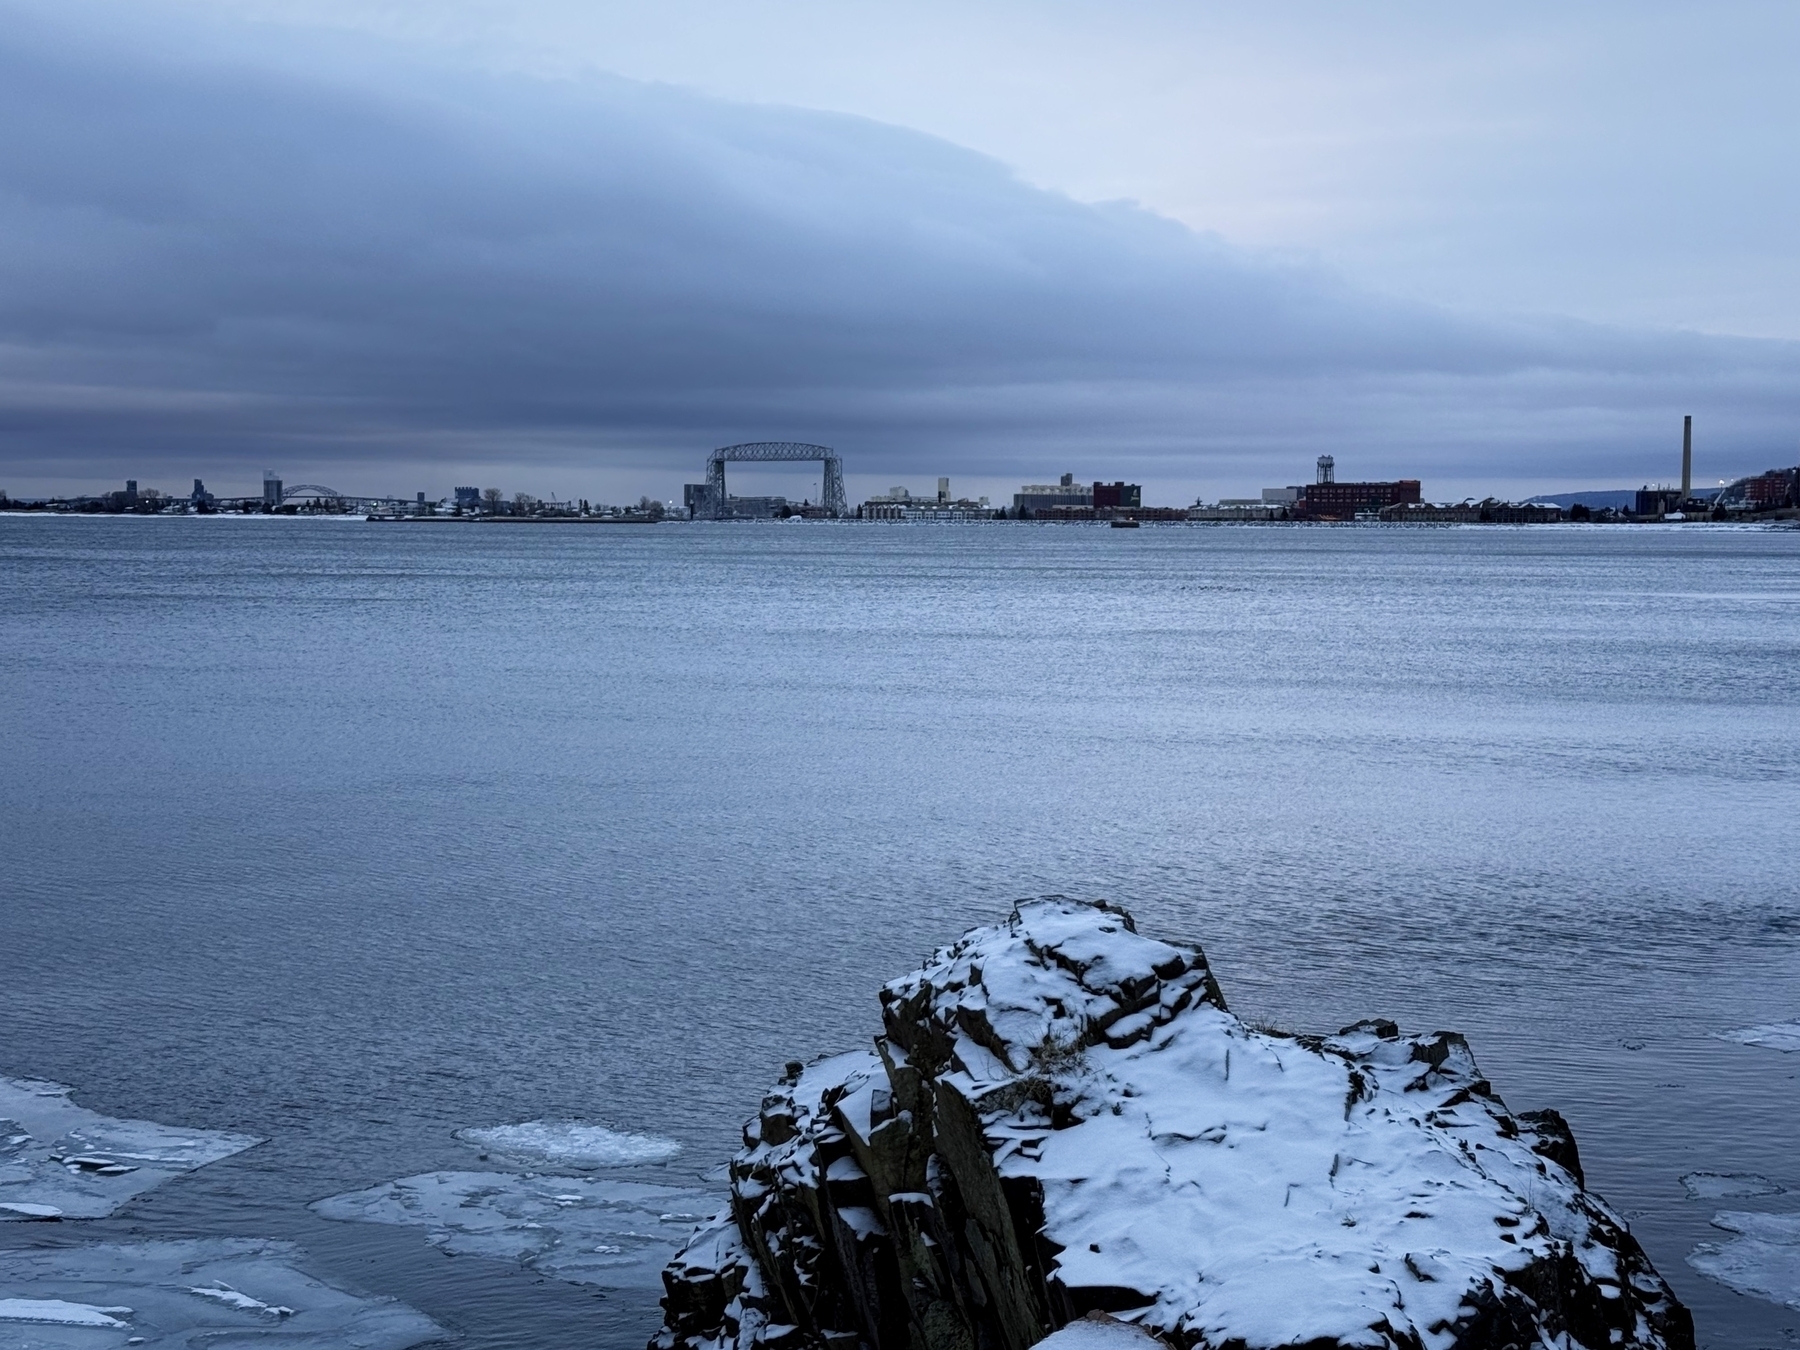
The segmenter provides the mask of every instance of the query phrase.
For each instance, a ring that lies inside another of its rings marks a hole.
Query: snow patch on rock
[[[1166,1350],[1166,1343],[1134,1324],[1099,1313],[1091,1313],[1083,1318],[1070,1322],[1038,1344],[1037,1350]]]

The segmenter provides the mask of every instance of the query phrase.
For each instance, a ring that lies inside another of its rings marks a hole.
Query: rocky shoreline
[[[1284,1035],[1248,1026],[1230,1013],[1199,947],[1143,938],[1117,907],[1053,898],[1021,904],[1005,923],[972,932],[881,992],[884,1031],[872,1049],[794,1065],[745,1128],[745,1147],[731,1164],[732,1208],[696,1233],[664,1273],[666,1319],[652,1350],[1023,1350],[1085,1318],[1120,1319],[1180,1350],[1391,1346],[1419,1350],[1639,1347],[1693,1350],[1692,1320],[1615,1213],[1585,1188],[1573,1136],[1556,1112],[1510,1113],[1456,1033],[1403,1036],[1391,1022],[1367,1020],[1330,1037]]]

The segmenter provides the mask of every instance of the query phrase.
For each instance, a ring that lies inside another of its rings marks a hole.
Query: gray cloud
[[[5,473],[76,482],[130,463],[197,472],[247,464],[498,463],[637,466],[664,488],[710,444],[771,435],[829,441],[867,470],[1013,475],[1079,456],[1086,470],[1178,481],[1286,475],[1326,448],[1374,473],[1413,471],[1451,482],[1635,478],[1679,411],[1697,411],[1746,468],[1782,457],[1800,408],[1800,344],[1612,330],[1568,321],[1489,321],[1359,293],[1323,271],[1273,263],[1127,205],[1089,206],[1025,186],[997,162],[913,132],[843,116],[728,102],[618,79],[543,81],[421,63],[374,43],[279,51],[255,42],[60,25],[25,6],[0,13],[0,459]]]

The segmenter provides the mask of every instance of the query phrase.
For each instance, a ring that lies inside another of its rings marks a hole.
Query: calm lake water
[[[658,1317],[650,1294],[597,1291],[426,1246],[420,1230],[322,1221],[308,1201],[431,1168],[476,1165],[451,1131],[551,1116],[677,1139],[676,1161],[632,1175],[690,1181],[722,1160],[784,1060],[864,1043],[877,1025],[876,987],[937,945],[1039,892],[1112,897],[1147,931],[1199,940],[1237,1012],[1285,1027],[1328,1030],[1370,1014],[1463,1031],[1509,1105],[1559,1107],[1573,1122],[1591,1183],[1621,1210],[1696,1316],[1703,1345],[1759,1350],[1800,1339],[1800,1315],[1714,1285],[1683,1263],[1717,1208],[1800,1209],[1800,1196],[1690,1201],[1681,1173],[1747,1171],[1799,1189],[1800,1057],[1728,1043],[1712,1033],[1800,1015],[1800,532],[1688,527],[1511,529],[938,527],[811,525],[512,528],[256,519],[42,519],[0,519],[0,1073],[66,1081],[95,1110],[268,1135],[269,1143],[156,1190],[110,1221],[57,1227],[54,1239],[210,1233],[297,1238],[327,1279],[406,1300],[480,1347],[641,1346]],[[49,1240],[45,1226],[7,1225],[0,1243]]]

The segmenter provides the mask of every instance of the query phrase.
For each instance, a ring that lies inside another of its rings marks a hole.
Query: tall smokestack
[[[1685,503],[1689,498],[1691,491],[1692,445],[1692,416],[1687,414],[1684,419],[1681,501]]]

